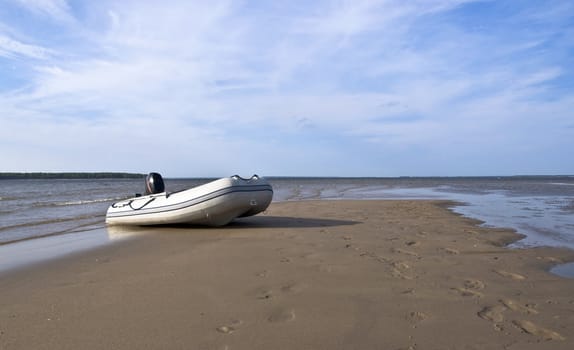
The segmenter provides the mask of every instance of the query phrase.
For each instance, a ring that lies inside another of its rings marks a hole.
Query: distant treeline
[[[9,172],[0,173],[0,180],[7,179],[97,179],[138,178],[142,178],[146,176],[145,174],[112,172],[63,172],[59,173],[55,172],[29,172],[25,173]]]

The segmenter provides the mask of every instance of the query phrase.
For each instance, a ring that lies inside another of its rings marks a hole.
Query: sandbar
[[[0,274],[0,349],[381,349],[574,349],[574,280],[548,273],[552,266],[574,260],[574,251],[556,248],[508,249],[506,245],[521,237],[510,229],[481,227],[478,222],[453,213],[447,207],[453,203],[441,201],[337,201],[274,202],[267,211],[255,217],[241,219],[223,228],[177,226],[134,230],[115,228],[109,230],[110,235],[131,235],[135,238]]]

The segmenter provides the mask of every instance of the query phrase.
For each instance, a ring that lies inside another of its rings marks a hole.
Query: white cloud
[[[17,0],[20,4],[30,11],[34,13],[39,15],[46,16],[57,21],[66,22],[75,22],[74,18],[70,11],[70,8],[66,0]]]
[[[564,26],[531,36],[472,30],[452,23],[446,14],[470,1],[348,1],[262,5],[229,1],[175,1],[169,4],[149,1],[108,1],[83,3],[90,19],[77,19],[66,1],[19,1],[31,12],[63,23],[57,44],[43,37],[42,46],[9,39],[26,35],[0,35],[0,55],[9,59],[28,57],[31,80],[0,95],[0,112],[10,116],[10,128],[17,133],[1,132],[4,144],[50,145],[64,155],[70,144],[77,145],[73,164],[80,164],[84,153],[115,154],[114,167],[129,161],[133,166],[147,157],[145,149],[152,143],[152,158],[179,173],[186,172],[176,160],[191,157],[198,166],[222,169],[217,163],[256,164],[254,153],[268,160],[273,153],[284,155],[286,163],[300,164],[296,154],[322,155],[335,162],[328,145],[315,144],[311,138],[332,135],[365,150],[444,147],[445,153],[452,142],[484,144],[491,134],[514,126],[521,142],[544,122],[540,115],[554,113],[556,125],[564,124],[562,115],[573,103],[567,96],[556,95],[547,102],[555,81],[571,73],[559,56],[548,56],[555,51],[546,45]],[[295,148],[289,138],[301,133],[310,136]],[[252,150],[238,156],[236,149]],[[46,130],[61,136],[49,138]],[[554,126],[544,125],[549,134]],[[371,164],[363,171],[374,171]],[[279,166],[275,160],[265,163]]]
[[[4,35],[0,34],[0,55],[8,58],[12,58],[25,57],[36,59],[45,59],[49,57],[53,54],[53,51],[49,49],[40,46],[23,43]]]

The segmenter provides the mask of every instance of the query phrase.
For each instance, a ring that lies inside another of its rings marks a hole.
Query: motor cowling
[[[151,172],[146,176],[145,183],[145,190],[146,188],[145,195],[154,194],[165,192],[165,187],[164,182],[162,177],[159,173]]]

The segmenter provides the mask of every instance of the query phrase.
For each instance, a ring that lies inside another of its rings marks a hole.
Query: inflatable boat
[[[265,210],[272,200],[273,192],[271,185],[263,178],[255,175],[248,179],[242,178],[237,175],[216,180],[200,186],[177,192],[170,193],[165,190],[163,180],[158,173],[150,173],[146,178],[146,194],[114,203],[108,208],[106,216],[106,223],[110,225],[143,225],[182,224],[192,224],[214,226],[224,226],[236,218],[255,215]]]

